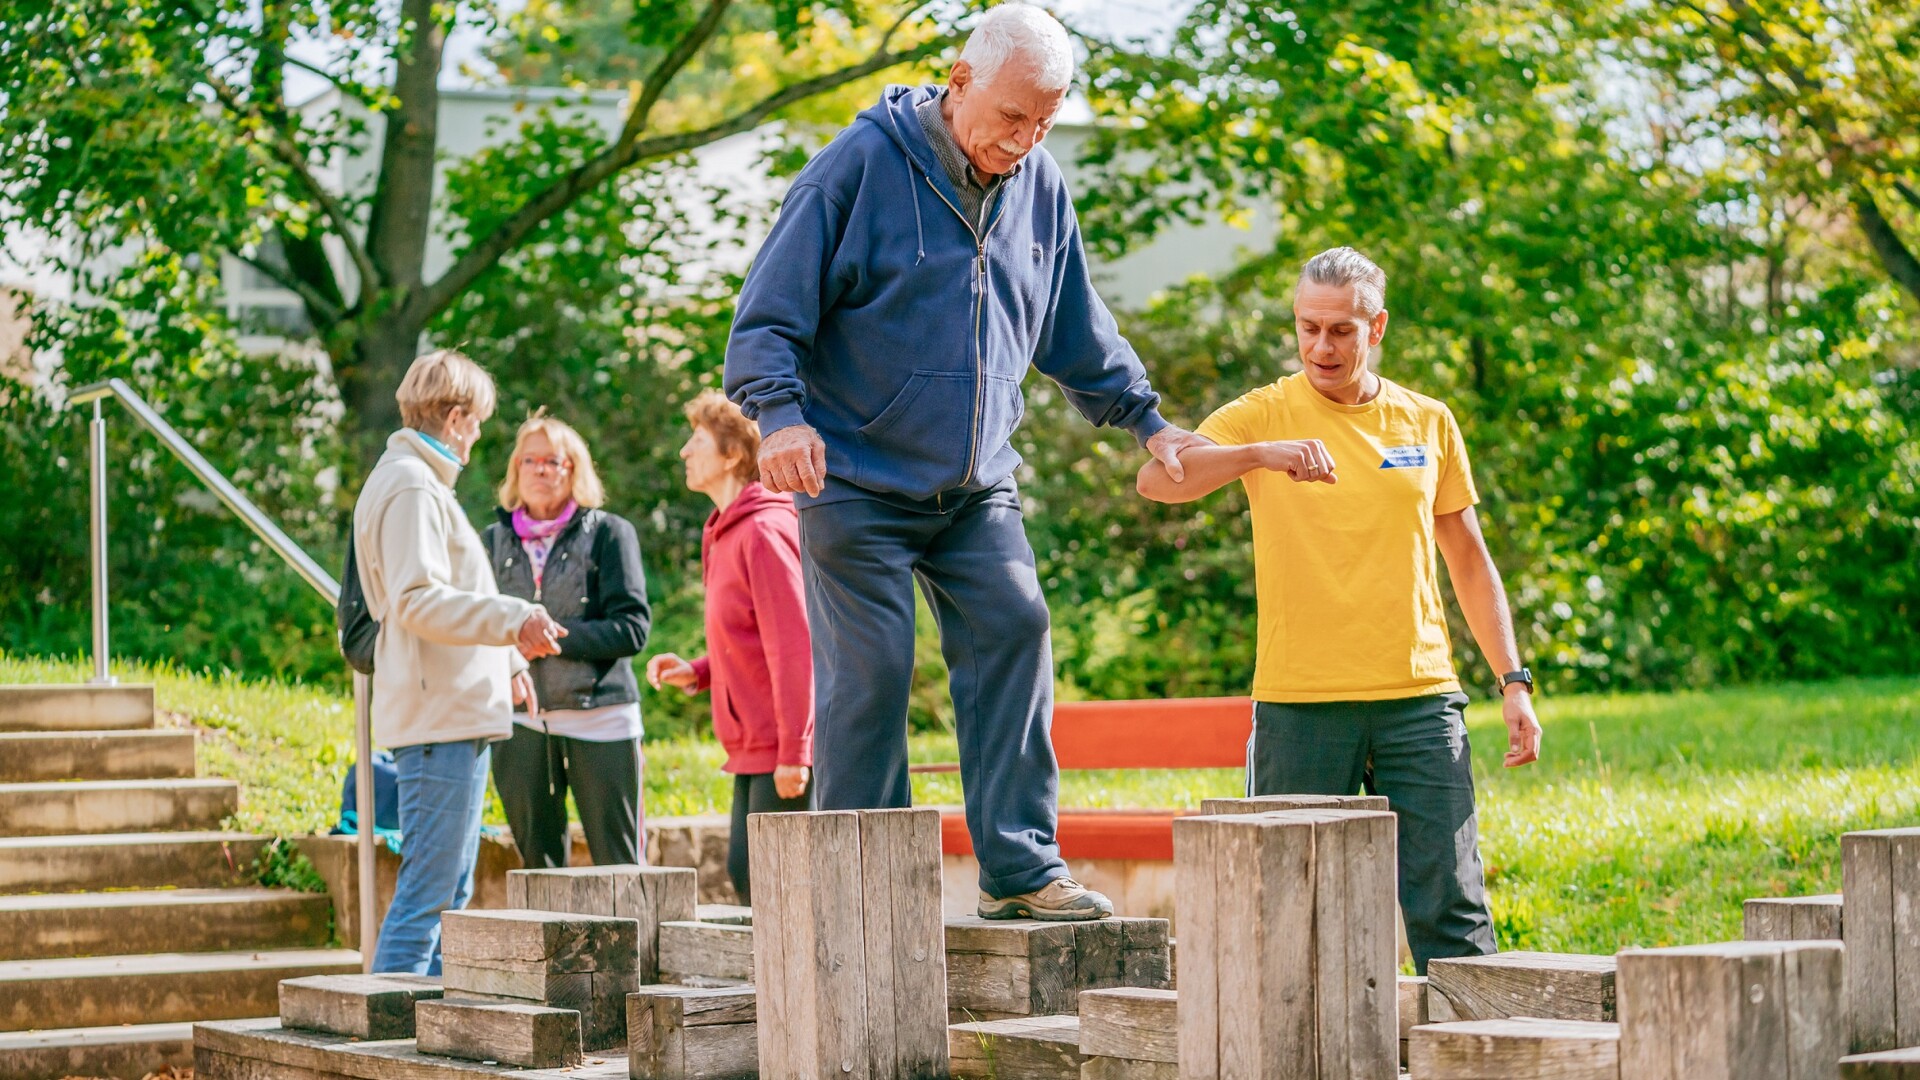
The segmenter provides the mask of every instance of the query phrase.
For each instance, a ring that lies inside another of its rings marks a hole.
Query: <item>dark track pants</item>
[[[937,620],[949,674],[969,830],[981,868],[980,886],[996,898],[1034,891],[1067,872],[1055,839],[1058,771],[1050,740],[1052,677],[1048,610],[1041,592],[1015,486],[1011,479],[991,490],[943,500],[943,507],[916,511],[876,499],[855,498],[808,507],[800,515],[816,681],[815,800],[818,809],[896,808],[910,806],[906,719],[914,656],[914,587],[917,580]]]
[[[811,809],[811,783],[807,793],[791,799],[783,798],[778,794],[773,773],[736,775],[731,812],[731,824],[727,862],[728,871],[741,905],[751,905],[750,870],[747,819],[750,814],[806,811]]]
[[[1463,717],[1467,696],[1455,693],[1373,702],[1255,703],[1255,731],[1249,748],[1250,794],[1347,794],[1361,791],[1386,796],[1398,817],[1399,899],[1417,972],[1423,975],[1431,958],[1493,954],[1497,947],[1485,894],[1483,868],[1479,854],[1469,745]]]
[[[493,744],[493,777],[525,868],[534,869],[567,867],[571,848],[566,799],[571,789],[594,865],[643,864],[641,786],[642,753],[638,739],[598,742],[551,735],[515,722],[510,740]]]

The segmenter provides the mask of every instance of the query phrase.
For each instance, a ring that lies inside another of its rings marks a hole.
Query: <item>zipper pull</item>
[[[984,250],[981,250],[976,257],[976,272],[978,277],[984,281],[986,274],[986,266]]]

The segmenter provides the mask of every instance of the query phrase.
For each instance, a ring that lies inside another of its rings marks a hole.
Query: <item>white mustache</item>
[[[1026,151],[1017,144],[1005,142],[996,143],[996,148],[1003,153],[1016,157],[1022,156]]]

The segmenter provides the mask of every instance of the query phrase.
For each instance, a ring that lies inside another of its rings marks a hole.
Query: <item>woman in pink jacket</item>
[[[694,432],[679,454],[686,464],[688,488],[708,495],[717,506],[703,529],[703,578],[706,592],[705,629],[709,655],[689,661],[669,652],[648,661],[647,678],[655,690],[670,684],[691,693],[711,689],[714,732],[728,755],[723,770],[735,776],[728,867],[742,904],[751,903],[745,818],[750,813],[809,810],[814,695],[812,658],[801,570],[797,513],[789,496],[769,493],[758,480],[758,428],[721,394],[710,390],[697,396],[685,409]]]

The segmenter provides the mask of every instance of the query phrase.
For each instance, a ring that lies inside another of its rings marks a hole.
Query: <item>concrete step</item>
[[[44,781],[190,778],[195,775],[195,733],[190,730],[146,730],[67,732],[0,732],[0,784]]]
[[[0,1031],[26,1031],[43,1027],[52,1020],[86,1028],[123,1024],[150,1024],[277,1015],[277,985],[282,979],[360,971],[358,952],[333,948],[207,953],[174,953],[94,958],[0,962]]]
[[[193,1065],[192,1023],[164,1024],[79,1028],[0,1034],[0,1076],[13,1080],[59,1080],[70,1077],[102,1078],[106,1080],[138,1080],[168,1065],[179,1071]]]
[[[87,731],[153,728],[155,719],[154,694],[152,685],[104,686],[47,684],[0,686],[0,732],[39,731]]]
[[[325,894],[253,887],[245,888],[50,894],[0,897],[0,961],[148,953],[158,951],[220,951],[324,946],[330,937],[331,905]]]
[[[205,831],[186,832],[0,837],[0,895],[23,893],[66,893],[108,889],[182,887],[227,887],[249,884],[255,880],[253,865],[269,838],[250,834]]]
[[[215,828],[237,809],[239,787],[234,781],[213,779],[175,779],[167,780],[125,780],[0,784],[0,836],[197,830]]]

